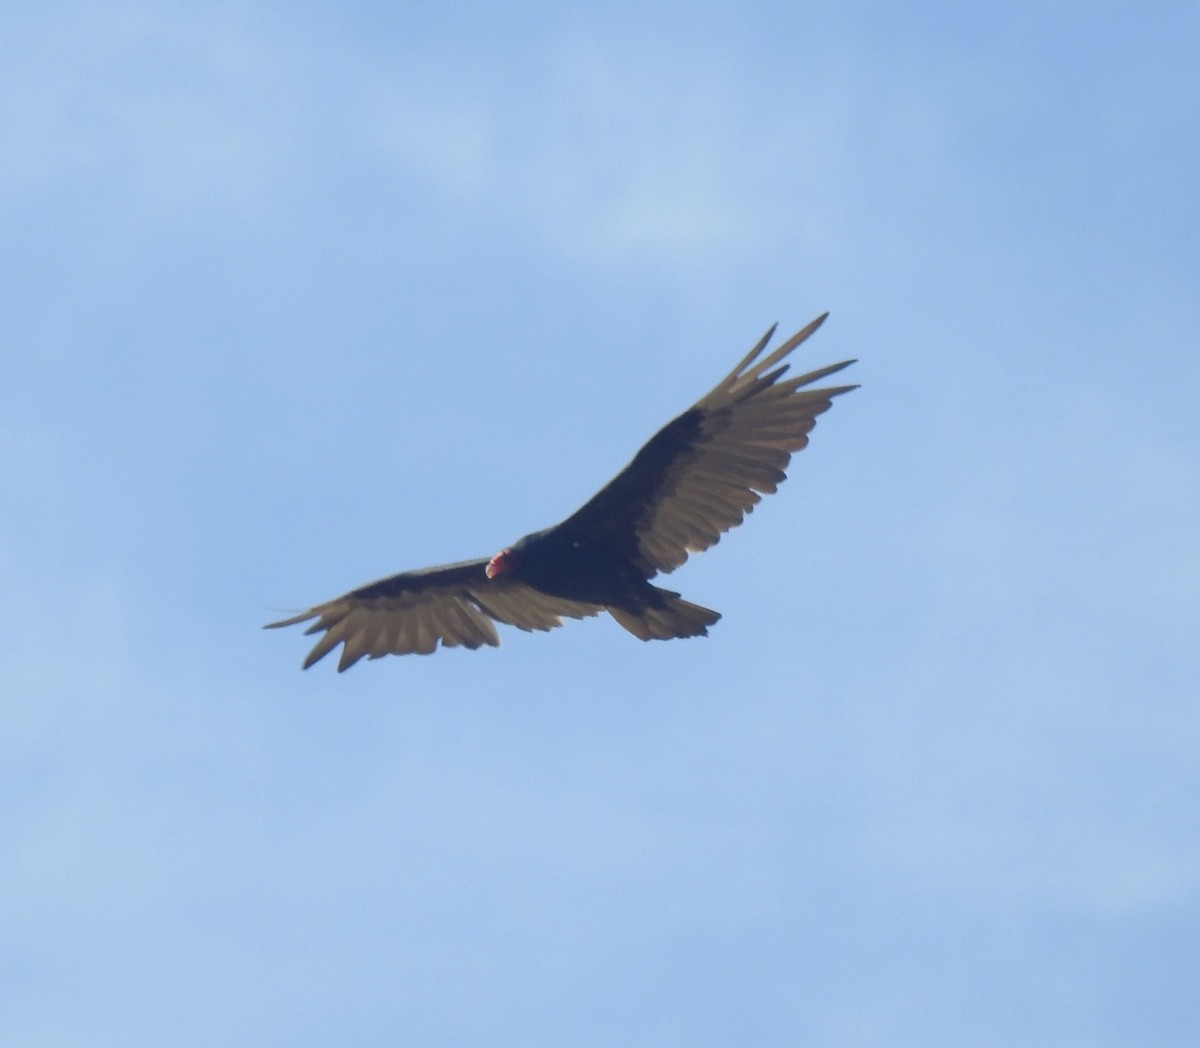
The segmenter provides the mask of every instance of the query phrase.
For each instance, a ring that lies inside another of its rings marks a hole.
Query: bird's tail
[[[721,618],[719,613],[684,600],[675,592],[651,587],[659,599],[654,606],[647,606],[634,612],[609,605],[607,609],[620,626],[642,640],[682,638],[707,635],[708,628]]]

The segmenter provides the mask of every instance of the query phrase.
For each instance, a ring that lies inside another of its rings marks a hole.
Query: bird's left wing
[[[375,659],[388,654],[431,653],[439,646],[477,648],[483,645],[498,646],[499,639],[491,619],[527,630],[549,630],[562,625],[562,617],[581,618],[597,614],[601,607],[550,596],[507,578],[487,579],[485,572],[487,558],[439,567],[399,574],[362,587],[291,618],[268,624],[265,628],[279,628],[317,619],[305,633],[324,632],[302,665],[306,670],[340,644],[344,645],[337,669],[342,672],[364,657]]]

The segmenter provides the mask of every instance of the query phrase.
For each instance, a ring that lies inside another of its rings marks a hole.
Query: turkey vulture
[[[431,653],[438,647],[499,645],[492,619],[529,631],[559,627],[563,617],[585,618],[606,610],[623,627],[641,640],[702,636],[721,616],[647,580],[683,565],[689,554],[712,546],[783,480],[791,454],[805,447],[817,416],[829,408],[833,398],[857,386],[805,388],[853,363],[852,359],[784,380],[788,365],[779,363],[818,328],[829,314],[822,315],[759,361],[775,330],[774,326],[713,390],[668,424],[645,444],[627,467],[572,516],[553,527],[530,534],[490,557],[400,574],[375,582],[264,628],[278,628],[316,619],[306,633],[324,633],[302,664],[305,670],[342,643],[339,672],[366,656],[372,660],[388,654]]]

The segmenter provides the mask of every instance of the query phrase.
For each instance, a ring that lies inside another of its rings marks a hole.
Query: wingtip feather
[[[316,610],[310,610],[289,618],[264,624],[261,629],[276,629],[298,624],[314,617],[317,613]]]

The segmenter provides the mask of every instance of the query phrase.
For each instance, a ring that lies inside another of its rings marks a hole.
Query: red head
[[[485,575],[489,579],[511,572],[514,568],[512,548],[506,548],[492,557],[485,569]]]

